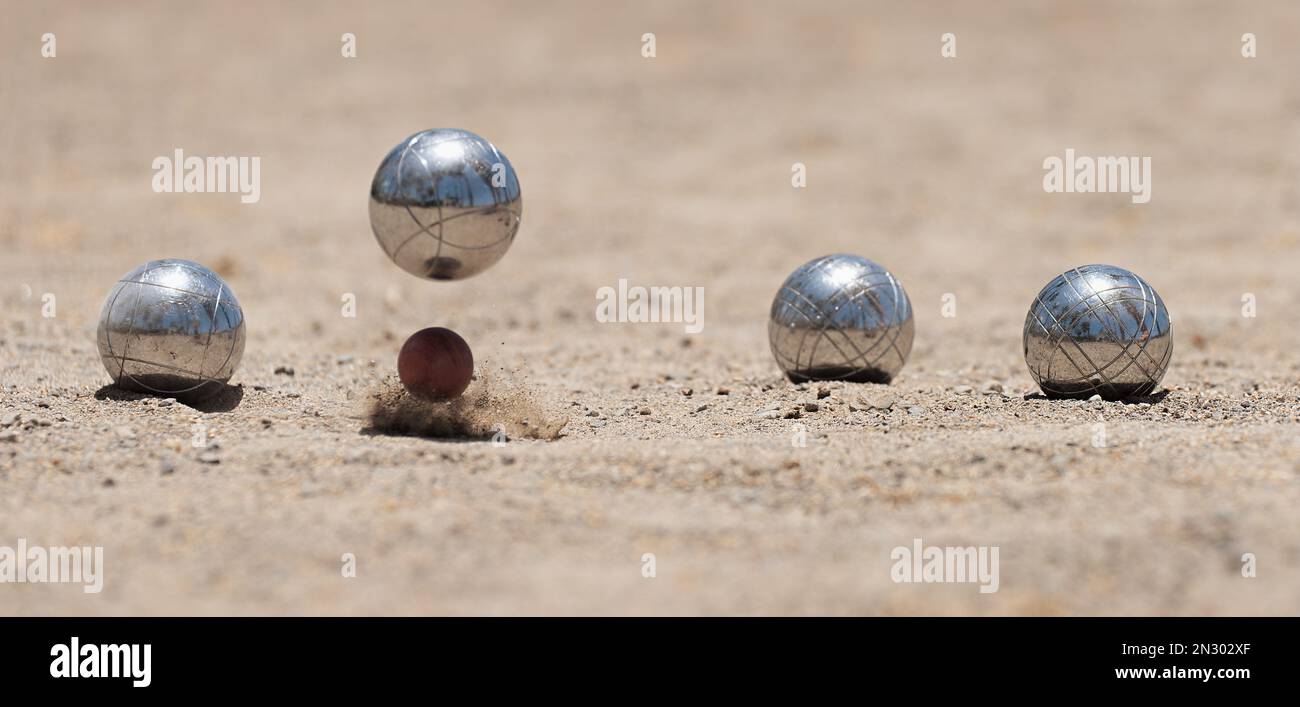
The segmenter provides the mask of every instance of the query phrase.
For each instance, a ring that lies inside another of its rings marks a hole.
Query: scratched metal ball
[[[779,366],[794,382],[832,379],[859,382],[887,383],[901,370],[913,346],[914,326],[910,302],[902,286],[888,270],[869,260],[852,255],[838,254],[815,259],[796,269],[781,286],[772,304],[768,329],[771,350]]]
[[[97,335],[97,347],[107,371],[119,387],[134,391],[180,398],[201,398],[221,390],[236,370],[245,346],[244,314],[233,292],[219,276],[199,263],[177,259],[153,260],[127,273],[112,288],[101,311]]]
[[[371,184],[369,211],[372,231],[387,255],[400,267],[413,275],[434,280],[454,280],[466,278],[485,270],[503,256],[514,240],[522,215],[522,199],[518,178],[508,159],[489,141],[467,130],[435,129],[416,133],[392,149],[382,161]]]
[[[1024,356],[1030,372],[1044,393],[1052,397],[1083,398],[1099,395],[1104,399],[1115,400],[1152,394],[1165,373],[1173,354],[1169,312],[1160,296],[1144,279],[1129,271],[1109,265],[1087,265],[1063,273],[1047,284],[1034,300],[1026,319],[1023,336]]]

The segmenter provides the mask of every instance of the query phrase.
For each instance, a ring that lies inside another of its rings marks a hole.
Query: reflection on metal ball
[[[1029,371],[1045,394],[1055,397],[1087,398],[1097,394],[1109,401],[1152,394],[1165,373],[1173,354],[1169,312],[1159,294],[1139,276],[1121,268],[1105,265],[1090,265],[1076,268],[1056,277],[1039,293],[1028,313],[1023,333],[1024,355]]]
[[[453,280],[467,278],[488,268],[503,256],[513,241],[521,221],[522,203],[519,181],[508,159],[488,140],[465,130],[435,129],[416,133],[391,150],[381,163],[372,181],[369,211],[372,230],[381,247],[396,264],[413,275],[434,280]]]
[[[198,399],[221,390],[237,369],[245,344],[244,314],[233,292],[219,276],[202,265],[184,259],[154,260],[127,273],[111,290],[101,312],[97,335],[97,347],[107,371],[119,387],[145,393]]]
[[[769,339],[772,352],[782,370],[794,381],[833,379],[860,382],[888,383],[901,370],[912,347],[914,326],[910,302],[903,288],[890,272],[876,263],[857,256],[840,254],[822,257],[806,263],[791,274],[780,288],[772,304],[769,323]]]

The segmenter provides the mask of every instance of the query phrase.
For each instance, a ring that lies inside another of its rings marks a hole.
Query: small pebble
[[[207,464],[219,464],[221,460],[220,456],[214,452],[210,451],[206,451],[198,455],[197,460],[202,463]]]
[[[280,365],[275,367],[274,374],[279,375],[295,376],[295,369],[290,366]]]

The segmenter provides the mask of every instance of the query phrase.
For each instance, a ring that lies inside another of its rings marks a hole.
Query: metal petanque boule
[[[103,363],[116,385],[127,390],[170,397],[201,398],[219,391],[232,376],[241,359],[245,342],[244,313],[229,286],[210,269],[189,260],[166,259],[151,261],[129,272],[112,288],[101,312],[97,333],[97,346]]]
[[[888,383],[902,368],[912,347],[914,326],[910,302],[903,288],[889,271],[872,261],[853,255],[837,254],[815,259],[795,270],[782,285],[774,298],[769,319],[769,340],[772,352],[780,368],[794,381],[829,379],[863,382]]]
[[[477,274],[498,261],[511,245],[521,222],[522,202],[519,181],[508,159],[489,141],[471,132],[452,129],[436,129],[416,133],[391,150],[381,163],[372,181],[369,211],[372,230],[381,247],[393,262],[409,273],[429,280],[458,280]]]
[[[1029,371],[1045,394],[1051,397],[1084,398],[1099,394],[1103,399],[1115,400],[1152,394],[1162,378],[1173,354],[1169,312],[1160,296],[1144,279],[1129,271],[1109,265],[1089,265],[1069,270],[1048,283],[1034,300],[1026,319],[1023,336],[1024,354]]]

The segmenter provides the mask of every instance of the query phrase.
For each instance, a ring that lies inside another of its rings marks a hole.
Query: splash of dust
[[[509,438],[552,440],[559,438],[568,418],[549,410],[525,387],[491,372],[488,366],[483,366],[465,393],[450,401],[432,402],[412,396],[394,375],[386,376],[369,396],[368,418],[373,429],[380,432],[440,438],[491,438],[500,430]]]

